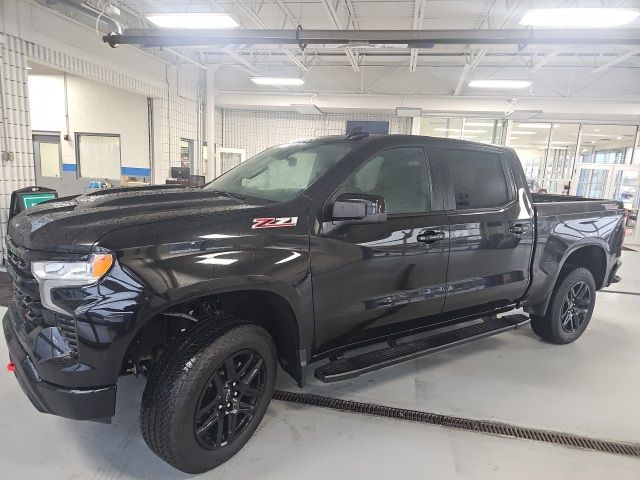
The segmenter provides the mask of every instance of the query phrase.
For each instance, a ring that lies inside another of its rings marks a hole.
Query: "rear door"
[[[442,200],[434,187],[439,176],[430,167],[422,145],[391,148],[375,153],[356,166],[336,190],[327,198],[327,205],[338,195],[346,193],[379,195],[385,199],[389,219],[385,223],[336,225],[329,221],[324,221],[319,235],[311,235],[311,255],[316,325],[316,340],[319,352],[327,352],[345,345],[357,344],[436,321],[444,305],[446,271],[448,256],[448,235],[447,216],[442,207]]]
[[[447,204],[450,235],[450,252],[447,279],[447,291],[444,312],[455,312],[459,315],[484,311],[513,303],[523,295],[529,283],[529,268],[534,236],[533,220],[524,185],[518,185],[515,179],[520,177],[512,172],[508,158],[499,150],[487,149],[441,148],[434,156],[448,175]]]

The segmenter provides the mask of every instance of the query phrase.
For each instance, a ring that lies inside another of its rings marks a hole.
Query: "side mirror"
[[[376,195],[358,194],[343,194],[338,196],[334,203],[330,207],[330,220],[335,221],[349,223],[381,223],[387,221],[387,215],[385,202],[384,198]]]

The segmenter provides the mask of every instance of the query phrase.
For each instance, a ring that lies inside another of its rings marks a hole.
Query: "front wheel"
[[[577,340],[585,331],[591,318],[595,304],[596,286],[591,272],[585,268],[576,268],[564,274],[555,287],[546,314],[541,317],[531,316],[531,326],[535,333],[543,339],[556,344],[566,344]]]
[[[253,434],[265,413],[274,389],[276,373],[276,351],[272,338],[264,328],[232,316],[220,315],[200,322],[182,338],[166,350],[149,377],[143,396],[141,410],[141,428],[144,439],[150,448],[166,462],[187,473],[201,473],[222,464],[240,450]]]

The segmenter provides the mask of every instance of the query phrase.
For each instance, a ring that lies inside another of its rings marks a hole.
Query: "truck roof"
[[[290,143],[302,142],[327,144],[327,143],[356,142],[362,145],[373,143],[393,145],[402,143],[423,142],[427,141],[427,143],[446,148],[467,147],[479,148],[485,150],[499,151],[507,153],[512,153],[513,149],[506,147],[474,141],[419,135],[395,134],[369,134],[365,132],[351,133],[353,134],[323,136],[296,140]]]

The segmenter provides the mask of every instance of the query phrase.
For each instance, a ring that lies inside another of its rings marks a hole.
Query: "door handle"
[[[445,239],[445,233],[443,232],[431,231],[427,231],[422,233],[417,236],[417,241],[423,243],[430,244],[435,242],[440,241]]]
[[[519,224],[514,224],[509,230],[512,234],[517,235],[522,235],[525,231],[524,227],[523,226]]]

